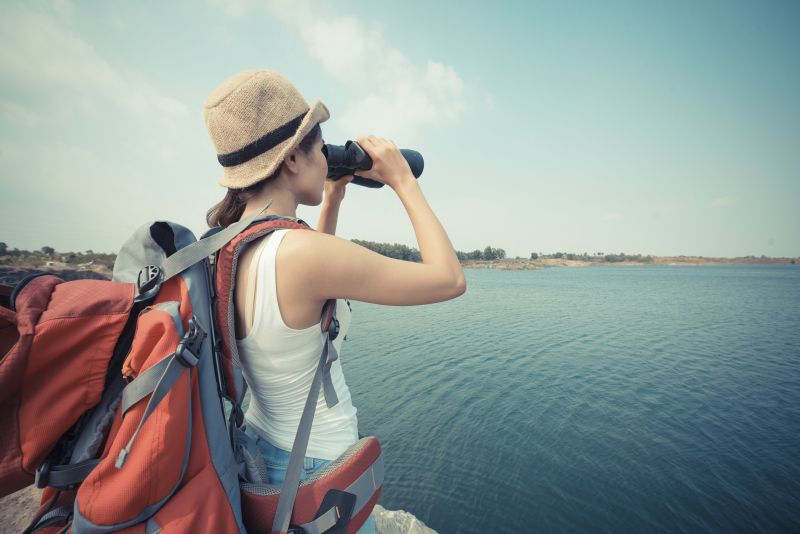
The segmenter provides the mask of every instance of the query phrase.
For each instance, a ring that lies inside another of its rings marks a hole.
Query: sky
[[[338,144],[372,133],[423,154],[422,191],[458,251],[501,247],[509,257],[556,252],[719,256],[800,256],[800,2],[702,1],[390,2],[282,0],[106,1],[32,1],[0,3],[0,239],[11,248],[116,252],[129,235],[149,220],[170,220],[187,226],[199,237],[206,229],[205,212],[224,196],[220,167],[203,121],[203,103],[212,90],[233,74],[249,68],[268,68],[286,75],[310,103],[317,97],[332,111],[322,128],[326,142]],[[413,227],[397,195],[389,188],[371,189],[349,184],[340,212],[337,236],[417,246]],[[316,227],[320,207],[300,205],[297,215]]]

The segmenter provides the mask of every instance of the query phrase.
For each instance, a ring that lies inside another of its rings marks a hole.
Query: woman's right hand
[[[367,153],[374,163],[370,170],[358,170],[358,175],[381,182],[395,189],[409,179],[415,180],[408,163],[393,141],[372,135],[364,137],[357,137],[357,142]]]

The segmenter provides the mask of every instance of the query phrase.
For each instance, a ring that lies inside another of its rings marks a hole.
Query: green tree
[[[55,249],[49,246],[44,246],[41,248],[41,252],[49,256],[53,254],[55,251]]]
[[[391,258],[417,262],[421,262],[421,256],[419,252],[416,248],[412,248],[405,245],[396,243],[392,244],[353,239],[353,242],[380,254]]]
[[[530,259],[532,260],[536,260],[540,257],[539,256],[536,252],[532,252],[530,256]]]
[[[7,252],[7,248],[8,250],[7,244],[4,242],[0,242],[0,255],[5,255]]]

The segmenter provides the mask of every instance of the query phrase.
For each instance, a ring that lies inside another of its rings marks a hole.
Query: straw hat
[[[244,188],[272,175],[290,152],[298,146],[300,142],[316,124],[323,122],[329,118],[329,111],[323,103],[316,99],[311,107],[290,81],[274,70],[252,69],[237,74],[225,81],[211,93],[205,103],[204,112],[205,123],[218,155],[218,160],[223,167],[223,174],[219,184],[225,187],[237,189]]]

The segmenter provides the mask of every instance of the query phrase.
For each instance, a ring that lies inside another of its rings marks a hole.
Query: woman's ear
[[[297,174],[299,171],[297,152],[297,148],[288,154],[285,158],[283,163],[284,167],[289,173],[293,174]]]

